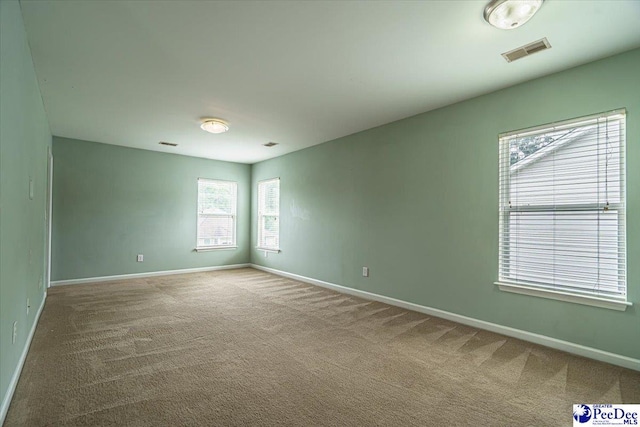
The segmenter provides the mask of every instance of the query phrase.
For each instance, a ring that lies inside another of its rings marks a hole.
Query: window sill
[[[195,250],[197,252],[203,252],[221,250],[232,250],[237,249],[237,246],[208,246],[206,247],[196,247]]]
[[[256,250],[263,251],[269,253],[280,253],[281,251],[281,250],[276,248],[272,248],[256,247]]]
[[[501,291],[509,292],[539,297],[592,306],[621,311],[625,311],[627,307],[632,305],[631,302],[610,298],[585,295],[573,294],[566,292],[536,288],[531,286],[521,284],[500,282],[493,282],[498,286]]]

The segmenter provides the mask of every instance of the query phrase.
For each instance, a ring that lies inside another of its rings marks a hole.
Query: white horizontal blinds
[[[198,181],[198,207],[197,248],[235,246],[236,244],[237,187],[237,182],[204,179],[200,178]]]
[[[258,183],[258,247],[269,249],[279,249],[279,230],[280,180],[278,177],[273,179],[266,180]]]
[[[499,280],[576,293],[622,298],[626,297],[626,267],[624,169],[625,111],[616,111],[609,113],[562,123],[554,126],[505,135],[500,138],[500,193]]]

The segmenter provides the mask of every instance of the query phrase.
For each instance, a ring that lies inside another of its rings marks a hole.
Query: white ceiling
[[[228,1],[20,1],[44,102],[53,135],[173,153],[245,163],[257,162],[522,82],[640,46],[640,0],[600,1],[547,0],[538,14],[522,27],[508,31],[494,29],[481,18],[486,1]],[[553,48],[508,65],[499,54],[546,36]],[[200,117],[219,117],[230,122],[230,132],[212,136],[199,128]],[[180,144],[175,149],[158,145],[161,140]],[[272,149],[261,146],[271,140],[280,144]]]

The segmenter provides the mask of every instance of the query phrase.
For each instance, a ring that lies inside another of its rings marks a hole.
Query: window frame
[[[498,245],[498,280],[494,283],[500,290],[510,292],[623,311],[632,304],[628,299],[628,284],[626,270],[626,190],[626,109],[619,109],[610,111],[504,133],[498,135],[499,160],[498,199],[499,230]],[[617,276],[624,278],[624,295],[620,297],[600,294],[586,290],[555,289],[543,283],[521,282],[504,277],[504,261],[503,248],[508,247],[511,236],[509,232],[510,215],[514,212],[569,212],[578,210],[596,212],[602,210],[602,205],[595,203],[579,203],[556,206],[548,205],[526,205],[512,206],[510,200],[511,196],[510,155],[510,140],[516,137],[520,138],[530,135],[537,135],[565,128],[577,128],[591,122],[599,123],[603,119],[614,118],[620,121],[621,130],[620,137],[620,202],[607,204],[607,209],[619,212],[617,223],[624,228],[624,236],[618,235],[618,246],[623,248],[618,254],[618,263],[624,262],[624,273]]]
[[[237,249],[237,231],[238,217],[237,213],[238,209],[238,185],[237,181],[203,178],[199,177],[197,180],[196,215],[196,246],[195,250],[199,252],[229,249]],[[200,182],[219,183],[229,184],[232,185],[235,203],[232,214],[201,214],[200,209]],[[200,235],[200,221],[201,215],[205,215],[208,217],[227,218],[231,218],[233,223],[232,228],[232,242],[227,245],[199,245]]]
[[[267,252],[277,253],[281,252],[280,245],[280,204],[281,200],[280,195],[280,177],[276,177],[258,181],[257,186],[257,240],[256,249]],[[278,209],[277,213],[265,213],[261,211],[262,204],[261,198],[263,194],[261,187],[271,182],[278,182]],[[264,229],[262,225],[265,217],[276,217],[276,221],[278,222],[278,246],[271,246],[261,245],[263,239]]]

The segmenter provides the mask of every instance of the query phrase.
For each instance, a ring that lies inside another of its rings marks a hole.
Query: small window
[[[197,230],[197,249],[236,247],[237,192],[237,182],[214,180],[198,178],[198,207]]]
[[[625,159],[625,110],[611,112],[501,135],[499,139],[500,154],[499,205],[499,286],[505,290],[524,293],[526,289],[534,290],[533,294],[589,304],[595,299],[626,304]],[[575,296],[587,298],[573,300]]]
[[[258,248],[270,250],[279,250],[279,221],[280,189],[280,178],[276,178],[258,182]]]

